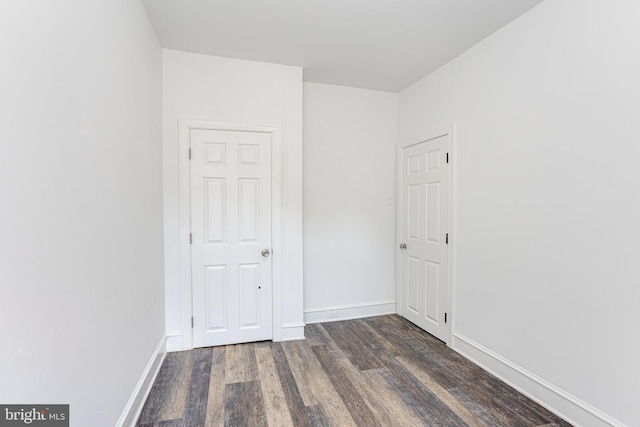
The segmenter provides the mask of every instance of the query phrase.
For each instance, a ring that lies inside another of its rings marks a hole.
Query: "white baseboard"
[[[151,357],[146,367],[118,421],[115,427],[134,427],[153,384],[159,371],[166,354],[166,349],[167,337],[163,336]]]
[[[166,348],[167,352],[173,352],[185,350],[183,347],[182,336],[183,335],[178,334],[176,335],[171,335],[167,336]]]
[[[284,323],[282,326],[282,341],[286,341],[299,340],[305,339],[304,332],[305,323],[298,322],[296,323]]]
[[[283,324],[282,329],[282,336],[281,341],[287,341],[304,339],[304,331],[305,323],[299,322],[301,323],[293,323]],[[184,348],[183,345],[182,335],[171,335],[167,337],[166,352],[174,352],[178,351],[189,350]]]
[[[454,332],[451,348],[536,402],[576,426],[595,427],[626,427],[624,424],[605,414],[583,401],[487,348],[461,334]]]
[[[305,310],[304,315],[304,320],[306,324],[325,322],[346,320],[383,315],[392,314],[396,313],[396,300],[390,301],[373,302],[340,306],[324,307]]]

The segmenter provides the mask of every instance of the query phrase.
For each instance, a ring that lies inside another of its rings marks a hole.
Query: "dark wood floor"
[[[143,409],[137,425],[143,427],[252,426],[361,426],[365,427],[380,426],[564,426],[570,425],[449,349],[442,343],[400,317],[393,315],[365,319],[310,325],[305,328],[307,340],[278,343],[266,342],[198,349],[168,354]]]

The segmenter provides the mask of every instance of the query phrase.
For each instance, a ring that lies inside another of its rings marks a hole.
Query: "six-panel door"
[[[191,134],[191,187],[192,273],[194,325],[194,347],[200,347],[272,339],[272,304],[271,255],[264,250],[271,250],[271,133],[192,129]]]
[[[402,300],[401,315],[441,340],[446,340],[447,330],[445,319],[448,291],[448,256],[447,245],[449,194],[449,177],[446,160],[450,136],[446,135],[403,148],[401,156],[401,198],[401,239],[407,248],[402,250]]]

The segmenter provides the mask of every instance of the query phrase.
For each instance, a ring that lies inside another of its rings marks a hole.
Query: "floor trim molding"
[[[383,301],[355,304],[315,308],[304,311],[304,319],[306,324],[347,320],[361,318],[392,314],[396,313],[396,300],[390,300],[388,301]]]
[[[146,367],[122,413],[115,427],[134,427],[148,395],[161,367],[167,352],[167,338],[164,334],[153,353]]]
[[[171,335],[167,336],[166,347],[167,352],[171,352],[180,351],[186,350],[183,345],[182,335],[180,334],[174,334],[176,335]]]
[[[590,405],[538,376],[460,333],[454,332],[451,348],[477,365],[489,372],[528,397],[576,426],[603,427],[626,427],[624,424],[603,413]]]
[[[304,332],[304,327],[307,325],[303,322],[297,322],[293,323],[284,323],[282,327],[282,337],[281,341],[285,341],[300,340],[305,339]]]

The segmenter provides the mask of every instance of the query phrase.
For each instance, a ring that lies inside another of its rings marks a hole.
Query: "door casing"
[[[396,313],[402,316],[404,304],[402,268],[402,253],[399,247],[402,242],[402,220],[403,216],[402,189],[402,149],[426,141],[448,135],[450,141],[449,160],[449,178],[450,186],[449,209],[449,231],[447,251],[448,255],[448,267],[449,281],[446,312],[447,312],[447,334],[445,342],[450,347],[455,329],[455,284],[456,280],[455,271],[456,260],[457,224],[456,204],[457,184],[456,178],[457,174],[456,129],[455,123],[400,141],[396,152],[397,162],[397,187],[398,201],[397,206],[396,255]]]
[[[281,128],[279,124],[260,125],[199,120],[179,119],[179,234],[180,248],[179,274],[181,301],[181,328],[182,350],[193,349],[193,337],[192,320],[193,312],[191,267],[191,246],[190,242],[191,224],[191,184],[190,180],[191,170],[189,155],[191,129],[195,129],[232,131],[259,132],[271,134],[272,179],[272,196],[271,200],[272,218],[272,289],[273,341],[281,341],[283,337],[282,328],[283,324],[282,289],[282,230],[281,223],[282,165]]]

